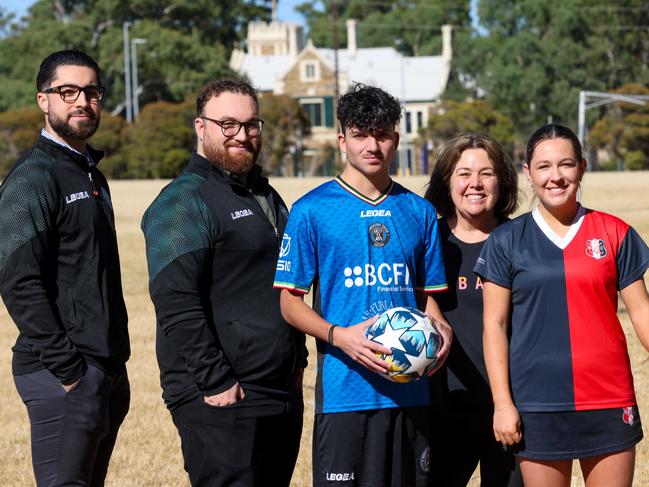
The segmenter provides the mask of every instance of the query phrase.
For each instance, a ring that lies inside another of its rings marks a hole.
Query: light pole
[[[129,29],[133,23],[126,21],[123,24],[123,33],[124,55],[124,75],[125,99],[126,119],[128,123],[131,123],[133,119],[131,101],[132,103],[131,86],[130,66],[129,47]]]
[[[402,148],[399,160],[400,164],[399,172],[401,176],[405,176],[407,173],[407,169],[409,165],[408,157],[409,153],[408,142],[408,129],[406,105],[405,71],[404,70],[404,62],[405,42],[400,38],[398,38],[393,41],[400,49],[400,73],[401,95],[401,103],[403,115],[402,129],[401,148]]]
[[[139,45],[146,44],[148,39],[139,38],[135,38],[131,40],[131,56],[132,70],[131,68],[132,76],[132,85],[133,113],[133,119],[137,119],[139,112],[138,80],[138,72],[137,51],[136,47]]]

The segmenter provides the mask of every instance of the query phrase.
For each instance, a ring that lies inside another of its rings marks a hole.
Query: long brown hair
[[[455,214],[455,206],[450,195],[450,180],[456,165],[464,151],[468,149],[481,149],[485,150],[494,168],[498,183],[499,196],[494,209],[495,216],[501,221],[515,211],[518,205],[518,176],[506,152],[498,142],[486,133],[471,133],[462,133],[455,136],[445,144],[434,166],[425,195],[425,198],[432,202],[439,214],[447,219]]]

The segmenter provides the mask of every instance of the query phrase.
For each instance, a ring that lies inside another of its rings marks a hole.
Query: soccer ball
[[[395,307],[386,311],[367,329],[366,334],[369,339],[391,349],[393,354],[389,355],[379,353],[376,355],[390,364],[390,370],[386,373],[379,373],[385,378],[394,382],[405,383],[417,380],[424,376],[436,366],[436,355],[442,343],[442,339],[427,315],[417,309],[406,307]]]

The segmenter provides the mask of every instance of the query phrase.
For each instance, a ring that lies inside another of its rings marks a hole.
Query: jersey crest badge
[[[368,232],[368,236],[370,244],[375,247],[384,247],[389,241],[390,237],[390,233],[388,229],[384,224],[380,223],[375,223],[369,226]]]
[[[624,422],[625,423],[632,426],[634,424],[635,420],[634,408],[632,407],[624,407],[623,409],[623,413],[622,418]]]
[[[601,239],[592,239],[586,241],[586,254],[594,259],[599,260],[603,258],[607,255],[607,251],[605,246],[605,242]]]

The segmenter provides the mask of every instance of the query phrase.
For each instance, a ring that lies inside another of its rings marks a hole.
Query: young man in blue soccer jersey
[[[429,457],[429,403],[428,380],[402,384],[387,381],[376,373],[390,367],[375,354],[390,351],[366,338],[365,331],[381,312],[396,306],[420,307],[437,320],[444,344],[437,357],[440,365],[446,357],[452,335],[430,293],[447,289],[435,209],[429,202],[393,182],[388,174],[398,146],[399,136],[395,129],[401,115],[399,101],[376,87],[357,85],[340,99],[337,114],[341,127],[337,142],[348,160],[340,177],[313,190],[294,204],[284,236],[275,279],[275,287],[282,288],[281,307],[285,319],[298,329],[317,338],[318,358],[313,454],[314,486],[372,485],[398,487],[427,485]],[[304,303],[303,297],[313,283],[315,289],[314,310]]]

